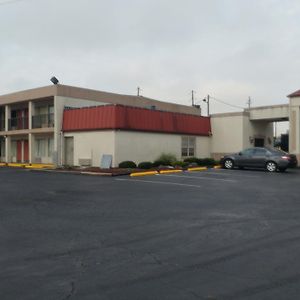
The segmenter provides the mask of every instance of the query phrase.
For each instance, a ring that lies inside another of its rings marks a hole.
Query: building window
[[[52,157],[53,153],[54,145],[54,139],[52,138],[40,138],[35,140],[35,155],[37,158],[48,157]]]
[[[35,142],[35,153],[36,157],[41,158],[41,157],[45,157],[46,155],[46,144],[47,140],[45,139],[37,139]]]
[[[53,138],[49,138],[48,141],[48,157],[52,157],[54,148],[54,140]]]
[[[182,137],[182,142],[181,153],[182,157],[190,157],[195,156],[195,137],[191,137],[185,136],[186,137]]]

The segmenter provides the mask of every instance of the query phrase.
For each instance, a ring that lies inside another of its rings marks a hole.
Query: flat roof
[[[53,85],[20,91],[0,96],[0,105],[10,104],[14,103],[46,98],[50,97],[59,96],[99,102],[103,103],[120,104],[138,107],[157,105],[157,109],[175,111],[199,115],[202,111],[200,109],[190,106],[157,100],[141,96],[119,94],[78,87],[63,85],[59,84],[57,85]]]

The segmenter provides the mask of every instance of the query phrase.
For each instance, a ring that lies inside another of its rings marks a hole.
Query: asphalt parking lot
[[[126,176],[112,178],[39,172],[0,168],[0,267],[0,299],[57,299],[61,300],[70,299],[218,299],[298,299],[300,294],[300,170],[292,170],[285,173],[267,173],[263,171],[217,170],[190,173],[161,175],[133,178]]]

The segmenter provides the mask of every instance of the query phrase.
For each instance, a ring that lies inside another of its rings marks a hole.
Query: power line
[[[214,97],[210,96],[210,98],[220,103],[236,108],[240,109],[244,109],[244,107],[238,106],[227,102],[220,99],[218,99]]]

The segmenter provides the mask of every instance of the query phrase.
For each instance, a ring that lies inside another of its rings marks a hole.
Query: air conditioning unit
[[[92,162],[92,160],[88,158],[79,158],[79,165],[82,166],[91,166]]]

